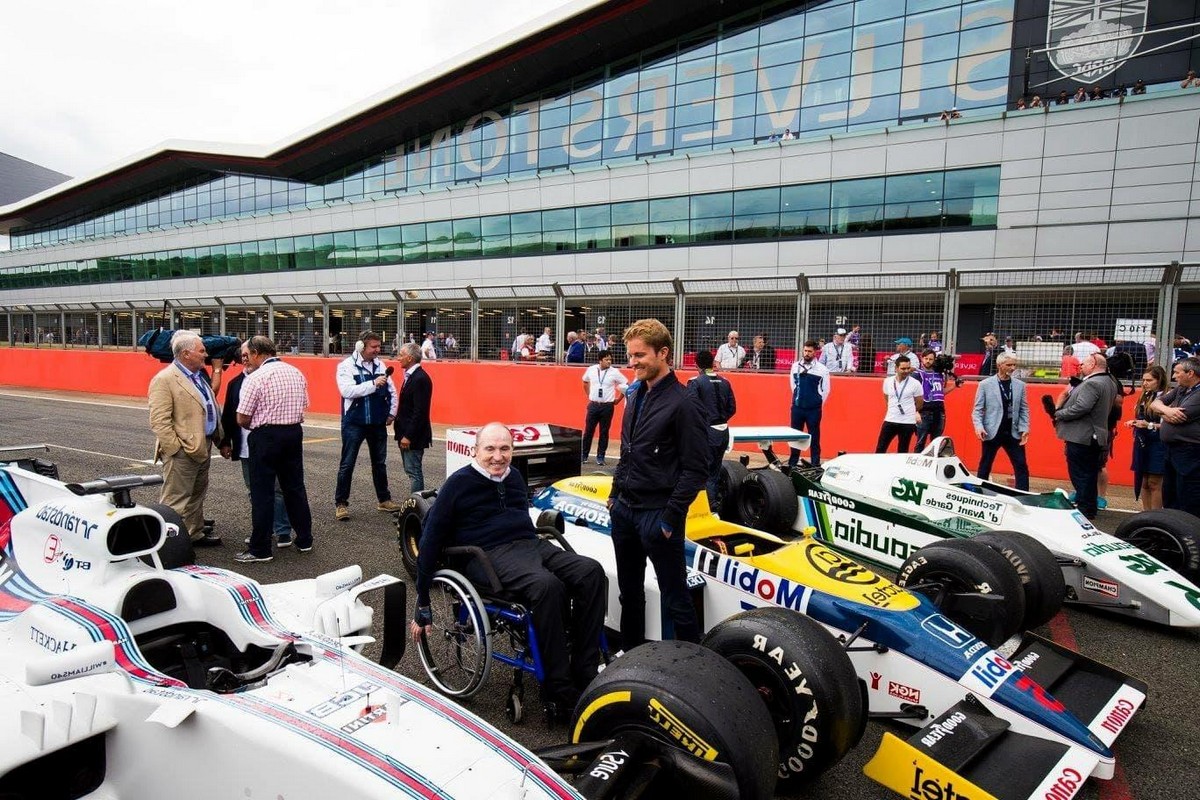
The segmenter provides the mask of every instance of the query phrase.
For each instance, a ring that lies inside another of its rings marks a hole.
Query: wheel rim
[[[419,650],[422,663],[432,682],[446,695],[461,697],[470,696],[486,681],[491,663],[485,620],[480,617],[479,610],[469,596],[465,595],[456,584],[436,576],[430,592],[430,605],[433,616],[432,631],[421,636]]]
[[[765,494],[756,482],[748,482],[742,488],[743,509],[747,525],[752,526],[761,522],[766,506],[766,499]]]
[[[1187,554],[1182,545],[1170,532],[1155,526],[1146,526],[1137,529],[1124,537],[1124,540],[1151,555],[1176,571],[1180,571],[1186,564]]]
[[[752,657],[737,657],[729,659],[746,677],[762,699],[775,726],[777,738],[781,741],[781,751],[784,736],[790,733],[794,718],[787,712],[786,704],[780,699],[787,696],[789,689],[788,685],[782,681],[777,673],[767,665]]]

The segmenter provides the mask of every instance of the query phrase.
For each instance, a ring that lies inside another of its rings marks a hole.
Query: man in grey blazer
[[[982,453],[977,473],[979,478],[988,480],[996,453],[1003,448],[1012,465],[1017,489],[1027,491],[1029,487],[1029,473],[1025,450],[1030,428],[1030,417],[1025,384],[1012,376],[1018,364],[1018,358],[1010,353],[1002,353],[997,357],[996,374],[981,381],[978,387],[972,417],[974,429],[982,444]]]
[[[1106,358],[1101,353],[1095,352],[1083,357],[1081,364],[1082,383],[1060,397],[1055,417],[1056,436],[1065,442],[1068,472],[1076,494],[1076,506],[1089,519],[1094,519],[1097,513],[1097,481],[1107,448],[1109,433],[1108,419],[1117,391],[1117,383],[1108,375]]]

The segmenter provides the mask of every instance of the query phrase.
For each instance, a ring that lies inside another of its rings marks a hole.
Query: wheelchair
[[[540,683],[544,682],[545,672],[530,611],[504,590],[486,553],[477,546],[449,546],[442,551],[444,566],[433,573],[430,602],[433,619],[431,632],[420,637],[418,648],[421,664],[433,684],[444,694],[459,699],[471,698],[487,681],[495,661],[513,670],[506,703],[506,715],[511,722],[520,723],[524,716],[524,677],[529,673]],[[478,585],[466,577],[464,566],[474,559],[486,577],[486,583]],[[574,551],[558,531],[550,527],[541,527],[538,535],[552,539],[565,550]],[[546,708],[548,716],[558,713],[560,709]],[[601,641],[601,653],[607,653],[605,643]]]

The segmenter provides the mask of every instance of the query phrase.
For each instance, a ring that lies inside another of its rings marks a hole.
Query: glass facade
[[[874,128],[938,115],[943,109],[1004,109],[1008,88],[1014,0],[832,0],[761,6],[528,97],[484,110],[310,183],[246,175],[223,175],[197,180],[103,214],[56,220],[42,226],[12,231],[13,249],[125,234],[260,213],[376,199],[413,190],[490,180],[513,179],[565,168],[577,168],[768,141],[786,135]],[[449,230],[449,241],[473,235],[482,248],[489,233]],[[611,219],[594,227],[616,229],[617,209]],[[562,219],[563,231],[588,227]],[[622,218],[621,224],[636,227],[650,222]]]
[[[0,289],[9,289],[300,270],[548,254],[565,252],[868,234],[911,233],[995,226],[1000,178],[999,165],[966,169],[813,183],[535,211],[269,239],[14,268],[0,272]]]

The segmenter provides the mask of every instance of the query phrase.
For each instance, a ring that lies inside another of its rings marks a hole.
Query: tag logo
[[[1116,71],[1134,54],[1141,43],[1147,20],[1149,0],[1131,0],[1119,3],[1100,3],[1095,0],[1050,0],[1047,20],[1047,44],[1050,63],[1064,77],[1083,84],[1089,84]]]

